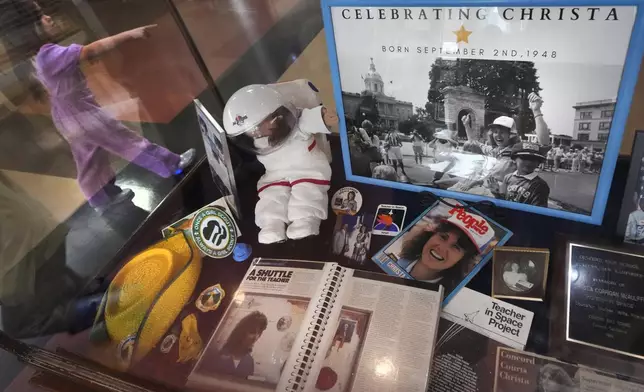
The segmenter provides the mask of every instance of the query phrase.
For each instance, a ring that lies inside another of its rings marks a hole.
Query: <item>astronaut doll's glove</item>
[[[337,126],[339,119],[337,113],[334,109],[327,109],[326,107],[322,107],[321,110],[323,120],[328,129],[332,127]]]
[[[298,122],[299,128],[301,132],[311,135],[318,134],[327,134],[331,133],[329,128],[334,125],[337,124],[338,120],[337,114],[334,110],[330,110],[322,106],[319,106],[312,109],[302,109]]]

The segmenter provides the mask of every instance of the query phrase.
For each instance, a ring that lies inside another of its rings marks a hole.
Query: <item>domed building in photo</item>
[[[362,76],[364,84],[364,90],[359,93],[342,92],[342,96],[345,114],[346,117],[353,121],[358,126],[364,118],[368,118],[375,114],[375,108],[376,106],[380,125],[386,128],[397,128],[400,121],[408,120],[413,114],[413,103],[399,100],[385,93],[385,83],[382,77],[376,70],[372,57],[368,72]]]

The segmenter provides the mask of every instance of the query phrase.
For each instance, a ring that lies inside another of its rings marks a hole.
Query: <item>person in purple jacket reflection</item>
[[[156,26],[144,26],[120,33],[91,43],[84,46],[75,44],[62,46],[49,41],[59,33],[59,28],[50,16],[43,15],[36,26],[36,30],[45,44],[41,46],[35,58],[36,77],[45,87],[49,96],[52,119],[58,130],[69,144],[77,167],[77,180],[81,189],[91,206],[100,212],[115,204],[131,199],[134,193],[128,189],[122,189],[114,184],[115,174],[110,165],[108,153],[119,156],[165,178],[180,173],[194,161],[196,150],[190,149],[180,155],[174,153],[163,147],[151,142],[129,129],[101,108],[88,87],[84,75],[81,70],[81,64],[86,61],[94,61],[107,52],[128,41],[149,38],[150,30]]]

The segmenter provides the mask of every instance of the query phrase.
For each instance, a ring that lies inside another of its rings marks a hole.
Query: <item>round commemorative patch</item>
[[[356,188],[350,187],[344,187],[335,192],[331,200],[331,205],[334,212],[338,215],[355,215],[360,210],[363,201],[362,196]]]
[[[237,235],[234,223],[231,217],[221,209],[213,207],[205,207],[197,212],[192,221],[191,228],[191,234],[196,245],[205,255],[215,258],[224,258],[232,254],[236,244]]]
[[[216,284],[207,288],[200,294],[195,302],[195,305],[200,311],[205,312],[216,310],[220,305],[225,295],[224,291],[220,284]]]

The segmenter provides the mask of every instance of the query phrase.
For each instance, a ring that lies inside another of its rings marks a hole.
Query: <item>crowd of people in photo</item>
[[[535,121],[535,132],[538,143],[523,142],[518,134],[514,119],[507,116],[499,116],[483,130],[483,138],[475,128],[469,113],[459,119],[467,135],[467,141],[459,143],[448,129],[436,130],[430,142],[415,128],[410,135],[404,135],[394,128],[378,129],[367,119],[358,126],[349,126],[348,137],[353,174],[392,181],[427,185],[444,189],[475,194],[546,207],[548,203],[550,187],[538,174],[538,169],[547,170],[551,167],[548,157],[552,157],[552,170],[564,170],[565,147],[551,147],[548,127],[541,112],[542,98],[532,92],[527,98]],[[570,151],[571,161],[571,170],[578,168],[585,173],[601,168],[601,156],[582,149],[575,154]],[[411,143],[415,164],[423,167],[422,177],[429,177],[422,181],[408,176],[402,154],[403,138]],[[579,163],[583,158],[584,164]]]
[[[600,172],[603,159],[603,153],[589,150],[588,147],[579,147],[575,148],[567,146],[555,146],[547,152],[547,161],[541,165],[541,169],[545,171],[551,171],[555,172],[562,171],[582,173],[591,173],[595,174]]]
[[[383,130],[374,126],[372,122],[368,120],[364,120],[359,128],[355,126],[349,127],[348,131],[350,147],[353,157],[356,151],[366,165],[363,165],[363,170],[358,169],[361,175],[366,175],[393,181],[404,181],[404,178],[399,177],[398,170],[400,167],[400,175],[406,177],[402,151],[402,138],[400,133],[394,128]]]

